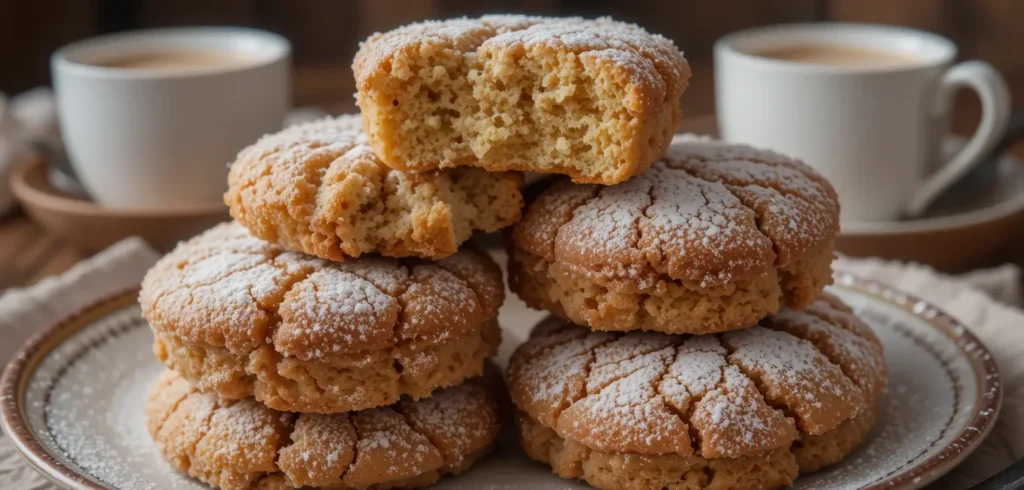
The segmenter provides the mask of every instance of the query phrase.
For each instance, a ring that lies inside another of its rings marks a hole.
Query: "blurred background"
[[[748,27],[784,23],[839,21],[900,25],[931,31],[951,39],[959,46],[959,59],[982,59],[992,64],[1008,80],[1014,100],[1024,100],[1024,29],[1019,28],[1024,15],[1023,0],[671,0],[217,0],[0,0],[0,92],[11,96],[52,83],[48,57],[66,43],[108,33],[157,27],[199,25],[236,25],[268,30],[285,36],[293,45],[293,107],[313,107],[331,114],[354,112],[354,83],[350,65],[359,42],[371,33],[426,19],[508,12],[547,15],[614,16],[671,38],[684,51],[693,68],[693,78],[683,97],[682,131],[715,132],[715,111],[712,48],[719,36]],[[956,231],[956,244],[935,248],[934,243],[951,241],[938,235],[885,233],[865,238],[867,246],[857,249],[857,255],[878,255],[930,263],[946,270],[960,271],[986,265],[1024,262],[1024,248],[1016,245],[1024,235],[1024,226],[1009,226],[1007,221],[988,219],[984,233],[973,222],[941,224],[941,228]],[[33,283],[64,270],[96,251],[74,245],[38,223],[21,210],[5,214],[0,210],[0,288]],[[980,119],[980,104],[974,92],[964,90],[957,97],[950,128],[957,134],[971,135]],[[116,217],[99,215],[108,224],[98,225],[124,235]],[[1008,153],[1024,161],[1024,144],[1011,146]],[[878,247],[878,237],[902,241]],[[1024,220],[1024,209],[1016,209],[1013,223]],[[839,249],[852,253],[854,244],[847,240]],[[941,261],[922,254],[929,249],[941,256]],[[978,244],[980,235],[988,238],[985,244]]]
[[[846,21],[903,25],[936,32],[956,41],[963,59],[982,59],[994,64],[1010,82],[1016,100],[1024,100],[1024,32],[1019,25],[1024,16],[1024,0],[682,0],[660,1],[628,0],[283,0],[0,0],[0,91],[13,94],[50,82],[48,56],[57,48],[69,42],[105,33],[142,28],[185,25],[235,25],[257,27],[282,34],[293,43],[295,70],[293,103],[297,106],[315,105],[333,113],[353,110],[353,80],[349,64],[360,40],[372,33],[427,18],[439,18],[495,12],[511,12],[553,15],[612,16],[635,23],[673,39],[694,66],[694,78],[683,99],[684,115],[694,116],[714,113],[711,49],[718,36],[750,26],[791,22]],[[959,102],[953,130],[968,134],[977,122],[977,103],[974,95],[966,91]]]

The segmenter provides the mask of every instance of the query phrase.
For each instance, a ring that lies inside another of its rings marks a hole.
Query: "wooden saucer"
[[[61,237],[76,247],[88,251],[100,250],[124,238],[139,235],[158,250],[167,251],[179,241],[193,236],[217,223],[230,219],[225,205],[219,202],[175,207],[117,209],[108,208],[91,201],[69,196],[54,188],[47,179],[47,162],[34,156],[17,167],[11,175],[11,188],[24,209],[33,220],[50,232]]]

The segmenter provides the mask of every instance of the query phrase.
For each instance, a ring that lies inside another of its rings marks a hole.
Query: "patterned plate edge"
[[[969,421],[956,435],[952,442],[930,457],[921,462],[866,487],[862,490],[903,489],[920,488],[934,481],[954,468],[978,447],[994,426],[1001,408],[1003,393],[996,362],[982,341],[973,334],[969,328],[934,305],[915,296],[898,290],[880,282],[846,273],[835,273],[836,285],[894,306],[929,324],[952,341],[970,362],[978,387],[978,396],[975,409]]]
[[[993,427],[1001,407],[1002,389],[995,361],[983,343],[965,326],[938,308],[912,295],[902,292],[876,281],[844,273],[836,273],[836,285],[893,305],[930,324],[953,341],[970,361],[979,387],[979,399],[972,419],[957,435],[955,440],[933,456],[907,470],[864,488],[871,490],[918,488],[944,475],[974,451]],[[0,426],[11,439],[19,453],[42,474],[56,483],[78,490],[107,490],[111,488],[81,474],[63,464],[47,451],[33,435],[28,425],[23,402],[29,381],[36,367],[48,353],[70,336],[104,315],[129,305],[137,296],[138,290],[133,288],[100,301],[35,334],[18,351],[0,378]]]
[[[77,490],[112,490],[109,486],[101,483],[67,466],[49,452],[33,434],[28,424],[24,401],[29,382],[38,365],[51,352],[69,337],[104,316],[132,304],[138,296],[138,288],[131,288],[100,300],[67,317],[48,328],[43,329],[32,336],[17,351],[0,378],[0,427],[10,438],[16,449],[38,472],[58,485]]]

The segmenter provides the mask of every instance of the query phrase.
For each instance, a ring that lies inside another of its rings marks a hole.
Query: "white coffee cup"
[[[280,129],[290,102],[290,45],[283,37],[259,30],[221,27],[192,27],[148,30],[102,36],[70,44],[53,53],[51,61],[62,132],[72,166],[91,196],[105,206],[124,208],[177,206],[220,201],[226,186],[227,165],[238,151],[264,134]],[[214,66],[154,68],[103,66],[107,61],[174,51],[213,53],[237,58],[235,62]]]
[[[715,45],[715,82],[718,126],[723,139],[769,148],[802,159],[829,179],[837,190],[842,208],[840,220],[848,222],[885,221],[920,214],[937,196],[983,159],[993,149],[1005,130],[1012,107],[1005,81],[991,65],[977,60],[952,65],[957,53],[955,44],[941,36],[914,29],[876,25],[825,23],[772,26],[742,31],[722,37]],[[980,97],[983,113],[978,130],[963,149],[945,161],[938,161],[941,144],[946,135],[953,96],[960,87],[971,87]],[[766,57],[758,54],[789,47],[835,47],[887,53],[904,58],[907,63],[851,64],[812,63]]]

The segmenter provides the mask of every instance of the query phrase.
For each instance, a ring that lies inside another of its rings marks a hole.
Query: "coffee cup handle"
[[[998,143],[1006,129],[1011,111],[1011,98],[1007,83],[994,67],[984,61],[968,61],[957,64],[945,72],[940,80],[933,109],[933,115],[937,118],[944,118],[952,109],[955,93],[961,88],[972,88],[979,96],[982,108],[982,116],[979,126],[966,145],[923,182],[913,194],[904,212],[908,217],[920,216],[938,196],[984,159]]]

